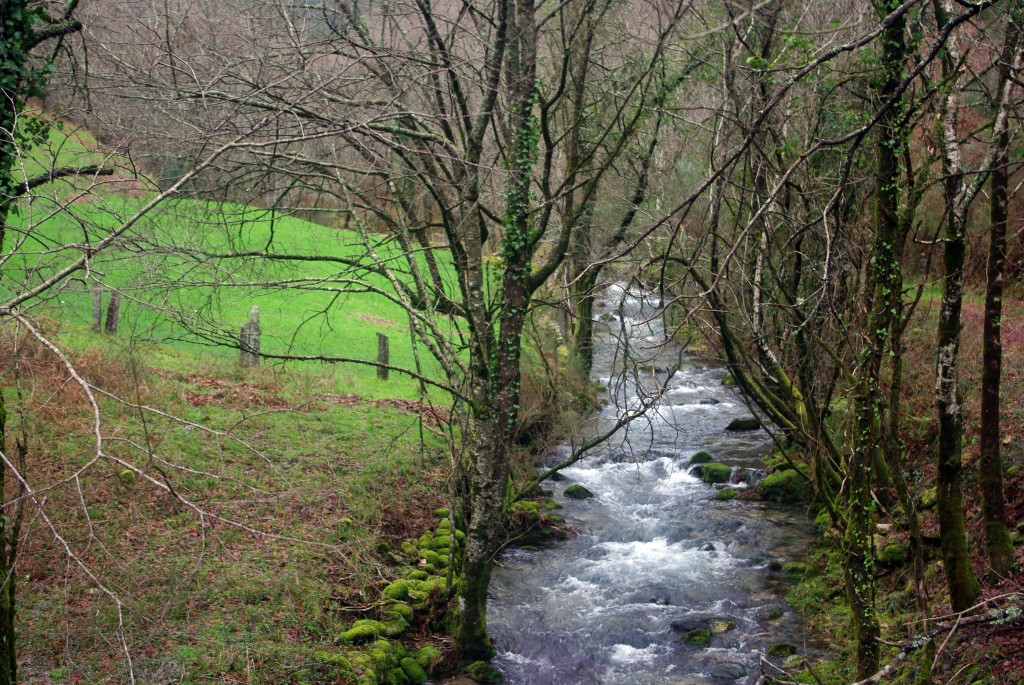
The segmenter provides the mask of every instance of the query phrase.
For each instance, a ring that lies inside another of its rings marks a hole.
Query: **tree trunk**
[[[14,571],[14,557],[12,545],[8,544],[11,534],[9,527],[9,516],[0,516],[0,685],[17,685],[17,662],[15,620],[15,587],[16,575]],[[0,447],[7,455],[6,442],[6,409],[3,398],[0,392]],[[7,506],[5,492],[7,464],[0,464],[0,500]]]
[[[486,630],[486,600],[493,561],[504,541],[504,492],[510,473],[518,421],[522,333],[530,300],[531,223],[530,188],[538,141],[537,121],[533,114],[536,92],[536,33],[533,0],[509,0],[508,88],[512,107],[508,123],[512,136],[508,166],[510,172],[502,244],[503,273],[498,316],[497,342],[489,350],[484,338],[479,337],[471,349],[478,351],[474,398],[475,430],[470,489],[471,499],[466,551],[459,588],[456,636],[465,661],[489,659],[496,654]],[[476,336],[488,335],[492,327],[486,325],[475,332]],[[476,260],[475,269],[482,270],[482,261]],[[482,375],[490,382],[479,382]],[[488,356],[479,358],[481,350]]]
[[[938,350],[936,368],[936,403],[939,419],[937,490],[938,494],[938,512],[944,565],[953,611],[963,611],[972,605],[980,592],[980,588],[971,566],[964,519],[961,483],[963,433],[963,407],[958,381],[958,361],[960,340],[963,268],[966,249],[964,230],[965,217],[950,215],[945,249],[945,276],[937,340]]]
[[[987,270],[983,341],[983,367],[981,391],[979,476],[983,500],[986,543],[989,560],[989,584],[997,583],[1011,573],[1014,557],[1014,548],[1008,529],[1004,495],[1000,439],[1000,402],[1002,358],[1001,335],[1002,301],[1005,275],[1006,237],[1008,214],[1008,157],[1009,131],[1004,126],[996,143],[1000,153],[995,159],[991,175],[990,236]],[[1019,35],[1014,16],[1010,18],[999,66],[1000,82],[1004,88],[1008,88]]]

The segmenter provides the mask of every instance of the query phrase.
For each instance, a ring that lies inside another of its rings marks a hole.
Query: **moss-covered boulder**
[[[796,654],[797,648],[790,643],[780,642],[770,646],[767,651],[767,655],[772,658],[784,658]]]
[[[705,647],[710,644],[712,634],[710,630],[702,628],[691,630],[682,636],[681,641],[685,644],[698,647]]]
[[[711,462],[701,465],[700,476],[705,483],[727,483],[730,478],[732,468],[727,465],[715,462]]]
[[[734,432],[749,431],[760,429],[762,426],[761,421],[755,417],[750,417],[748,418],[742,418],[733,420],[727,425],[725,430]]]
[[[428,678],[426,671],[421,667],[416,659],[410,657],[406,657],[400,661],[400,666],[410,682],[414,685],[421,685],[427,682]]]
[[[356,621],[350,629],[344,632],[339,636],[339,640],[343,643],[348,644],[363,644],[376,641],[387,633],[387,628],[384,623],[374,620],[366,619]]]
[[[412,624],[415,619],[414,610],[407,604],[400,602],[396,602],[388,605],[385,609],[384,614],[384,620],[393,620],[402,619],[408,624]]]
[[[436,667],[443,659],[443,654],[438,648],[432,645],[427,645],[418,650],[413,657],[421,668],[428,673]]]
[[[877,555],[877,561],[882,565],[888,567],[894,567],[903,563],[907,558],[907,550],[906,545],[894,540],[887,542],[879,548]]]
[[[735,488],[724,488],[716,492],[714,499],[721,501],[727,501],[732,499],[736,497],[739,491]]]
[[[775,621],[781,619],[784,615],[784,609],[778,607],[774,607],[765,611],[763,615],[763,619],[769,621]]]
[[[707,451],[697,451],[690,459],[687,466],[693,466],[693,465],[709,463],[714,461],[714,457]]]
[[[563,494],[570,499],[575,499],[580,500],[594,497],[593,493],[583,486],[579,484],[574,484],[567,487]]]
[[[416,580],[404,579],[399,579],[385,587],[382,593],[385,598],[395,601],[400,602],[410,599],[410,591],[415,585]]]
[[[498,669],[487,662],[483,661],[476,661],[465,667],[464,672],[467,676],[478,682],[487,685],[504,683],[504,677]]]
[[[938,499],[937,487],[931,487],[923,492],[918,498],[916,504],[921,511],[932,509],[937,505]]]
[[[804,475],[793,469],[787,469],[782,471],[775,471],[764,478],[758,485],[758,493],[762,499],[784,504],[803,504],[810,501],[812,492],[809,481]]]

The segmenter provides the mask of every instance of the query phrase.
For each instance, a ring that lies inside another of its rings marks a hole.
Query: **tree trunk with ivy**
[[[513,102],[509,118],[511,159],[507,163],[509,178],[502,241],[503,272],[497,319],[497,336],[492,344],[474,344],[478,357],[472,362],[477,378],[474,382],[474,422],[477,432],[473,440],[467,544],[459,586],[457,638],[465,661],[489,660],[495,653],[486,629],[486,599],[493,562],[504,541],[505,490],[511,471],[519,413],[522,333],[532,293],[530,278],[532,252],[530,188],[538,141],[537,121],[533,111],[536,104],[536,35],[533,0],[512,0],[508,7],[509,25],[508,66],[510,96]],[[489,335],[493,329],[489,326],[479,334]],[[470,267],[483,269],[479,263]]]

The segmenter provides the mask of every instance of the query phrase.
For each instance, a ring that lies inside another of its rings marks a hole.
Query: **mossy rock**
[[[797,650],[796,646],[789,643],[781,642],[770,646],[767,651],[767,655],[771,658],[784,658],[796,654]]]
[[[408,579],[399,579],[390,584],[382,590],[382,595],[386,598],[391,600],[400,602],[409,599],[410,595],[410,590],[414,588],[416,581]]]
[[[705,647],[709,645],[712,637],[712,634],[710,630],[702,628],[691,630],[682,636],[681,641],[685,644],[698,647]]]
[[[693,455],[688,462],[687,466],[693,466],[693,465],[709,463],[714,461],[714,457],[707,451],[699,451]]]
[[[900,565],[907,559],[907,551],[905,545],[893,541],[883,545],[877,555],[877,561],[884,566],[893,567]]]
[[[424,669],[420,665],[416,659],[410,657],[406,657],[400,661],[400,666],[411,683],[415,685],[421,685],[427,682],[428,678],[427,674]]]
[[[549,498],[545,501],[544,505],[544,509],[547,511],[559,510],[565,508],[555,500]]]
[[[763,615],[763,619],[769,621],[775,621],[781,619],[784,615],[784,610],[778,607],[774,607],[767,610]]]
[[[710,484],[719,483],[727,483],[731,477],[732,468],[727,465],[715,462],[710,462],[701,465],[701,471],[700,476],[703,481]]]
[[[519,501],[512,504],[510,508],[511,512],[516,513],[527,518],[533,519],[537,519],[541,516],[538,504],[536,502],[528,501]]]
[[[426,645],[417,651],[413,657],[421,668],[428,673],[436,667],[443,660],[443,655],[439,648],[432,645]]]
[[[408,624],[412,624],[415,619],[415,614],[413,609],[407,604],[401,602],[397,602],[386,606],[384,613],[384,619],[394,620],[388,615],[392,615],[396,618],[400,618]]]
[[[417,540],[418,547],[422,549],[432,549],[434,535],[429,532],[424,534]]]
[[[725,488],[720,490],[715,494],[714,498],[719,501],[727,501],[732,499],[736,497],[739,491],[735,488]]]
[[[555,472],[548,478],[553,482],[561,482],[567,480],[567,477],[559,472]]]
[[[938,495],[936,487],[931,487],[923,492],[918,498],[917,501],[918,508],[923,511],[934,508],[938,502]]]
[[[429,574],[425,571],[421,569],[413,569],[406,573],[406,578],[413,580],[425,580],[429,578]]]
[[[409,629],[409,623],[405,621],[401,616],[384,622],[385,630],[385,636],[390,638],[399,637]]]
[[[726,387],[736,387],[737,383],[734,377],[731,373],[727,373],[722,379],[721,384]]]
[[[450,508],[440,508],[434,511],[436,517],[441,518],[447,519],[450,515]]]
[[[466,538],[466,533],[461,530],[456,529],[455,534],[456,542],[460,543],[464,542]]]
[[[434,537],[432,541],[432,548],[435,550],[439,550],[443,548],[449,548],[450,544],[451,536],[447,534],[439,535]]]
[[[410,540],[406,540],[401,543],[401,550],[406,556],[411,557],[415,557],[418,553],[418,546],[415,541]]]
[[[762,499],[782,504],[803,504],[809,502],[812,494],[810,484],[804,475],[793,469],[773,472],[764,478],[758,485],[758,493]]]
[[[395,667],[388,670],[385,675],[384,685],[409,685],[410,681],[404,670],[399,667]]]
[[[420,558],[424,560],[429,565],[436,567],[440,565],[441,561],[440,554],[432,549],[420,549]]]
[[[728,424],[725,430],[734,432],[749,431],[760,429],[762,426],[761,421],[755,417],[735,419]]]
[[[498,669],[485,661],[478,661],[472,663],[465,667],[464,672],[469,677],[478,682],[486,685],[504,683],[504,677]]]
[[[363,619],[355,622],[351,628],[340,635],[339,640],[344,643],[349,644],[363,644],[376,641],[387,632],[387,627],[382,622],[370,619]]]
[[[564,494],[567,498],[580,500],[594,497],[593,493],[583,486],[579,484],[573,484],[566,488]]]

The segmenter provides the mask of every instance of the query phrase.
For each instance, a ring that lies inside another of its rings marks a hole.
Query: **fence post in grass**
[[[259,366],[260,338],[261,329],[259,319],[259,310],[257,306],[252,306],[250,316],[250,321],[243,325],[240,332],[240,360],[242,368],[252,368]]]
[[[102,332],[102,288],[98,282],[94,282],[91,287],[92,301],[92,328],[93,332],[98,334]]]
[[[377,362],[383,366],[377,366],[377,377],[382,380],[388,380],[389,376],[389,370],[386,365],[389,365],[389,340],[387,336],[381,333],[377,333],[378,349]]]
[[[113,335],[117,333],[119,322],[120,307],[122,295],[120,291],[115,289],[111,293],[107,309],[105,325],[105,333]]]

